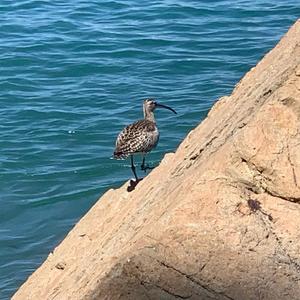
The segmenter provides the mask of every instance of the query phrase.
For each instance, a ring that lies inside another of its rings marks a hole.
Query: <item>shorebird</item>
[[[131,168],[137,183],[138,183],[139,179],[137,175],[134,163],[134,154],[142,154],[142,160],[141,169],[145,171],[150,168],[145,166],[145,158],[146,154],[156,147],[159,139],[159,132],[156,123],[154,115],[154,110],[158,107],[164,108],[169,110],[176,114],[177,114],[175,110],[168,106],[157,103],[154,99],[146,99],[143,104],[144,119],[135,122],[125,127],[119,134],[116,140],[116,145],[113,157],[117,159],[124,159],[130,156],[131,162]]]

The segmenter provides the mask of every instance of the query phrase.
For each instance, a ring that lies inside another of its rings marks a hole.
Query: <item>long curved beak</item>
[[[171,111],[175,114],[177,114],[177,112],[175,110],[168,106],[160,104],[156,102],[156,107],[161,107],[167,109]]]

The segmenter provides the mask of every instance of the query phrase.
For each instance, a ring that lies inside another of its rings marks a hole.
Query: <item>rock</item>
[[[257,66],[249,71],[229,96],[216,103],[206,119],[188,135],[174,154],[168,156],[131,193],[126,192],[127,184],[117,190],[109,190],[80,221],[42,266],[33,273],[14,296],[13,300],[40,299],[140,299],[244,299],[300,299],[300,91],[299,87],[300,45],[300,21],[297,21],[271,52],[267,54]]]

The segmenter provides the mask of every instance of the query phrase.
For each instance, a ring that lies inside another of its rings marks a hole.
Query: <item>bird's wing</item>
[[[156,128],[155,124],[149,121],[145,120],[141,120],[136,122],[125,127],[120,133],[117,138],[116,143],[116,148],[114,154],[115,157],[125,157],[132,153],[142,152],[146,152],[150,151],[153,147],[152,143],[158,143],[155,140],[154,135]]]

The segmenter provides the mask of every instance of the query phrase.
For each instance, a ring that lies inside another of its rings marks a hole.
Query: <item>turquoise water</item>
[[[161,135],[159,146],[149,157],[150,164],[156,165],[166,152],[175,150],[188,131],[199,123],[217,98],[230,93],[235,84],[262,56],[276,44],[282,35],[300,15],[300,1],[252,1],[248,0],[228,1],[194,1],[188,0],[142,1],[130,0],[126,1],[34,0],[1,0],[0,5],[0,119],[0,299],[8,299],[26,278],[35,270],[78,220],[109,187],[117,187],[132,176],[128,162],[110,160],[116,135],[127,124],[142,116],[142,98],[154,97],[177,110],[177,116],[163,110],[156,113]]]

